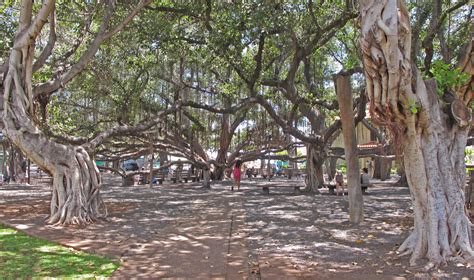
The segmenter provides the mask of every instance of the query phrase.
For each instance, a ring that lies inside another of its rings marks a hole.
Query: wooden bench
[[[188,171],[183,171],[180,171],[179,176],[176,176],[179,174],[175,172],[171,177],[171,181],[172,179],[173,183],[177,183],[179,177],[186,183],[189,181],[195,182],[199,182],[200,180],[200,173],[198,172],[194,174],[192,174]]]

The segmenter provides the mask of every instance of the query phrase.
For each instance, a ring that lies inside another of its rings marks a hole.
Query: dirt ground
[[[292,187],[271,187],[269,195],[262,194],[261,186],[269,182],[262,179],[243,180],[241,191],[230,191],[230,180],[213,184],[211,190],[201,189],[199,184],[193,183],[159,185],[150,189],[146,186],[121,187],[121,178],[104,173],[103,195],[109,210],[108,219],[85,227],[59,228],[45,225],[44,221],[49,211],[50,185],[40,184],[31,186],[7,185],[0,186],[0,222],[13,226],[27,233],[83,250],[108,256],[121,261],[122,265],[112,276],[117,279],[142,278],[185,278],[202,279],[215,278],[238,279],[468,279],[474,279],[474,270],[460,263],[451,263],[446,267],[426,273],[419,267],[409,267],[407,257],[397,257],[396,249],[407,236],[413,224],[409,191],[392,183],[378,183],[364,196],[365,220],[361,225],[354,227],[348,223],[348,198],[326,194],[328,189],[321,189],[322,195],[294,195]],[[303,185],[302,181],[277,178],[270,183],[281,186]]]

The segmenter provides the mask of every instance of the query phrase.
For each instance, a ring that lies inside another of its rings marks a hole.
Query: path
[[[293,195],[293,188],[272,188],[269,195],[261,195],[261,189],[254,186],[263,180],[244,181],[241,192],[230,192],[230,182],[214,184],[212,190],[201,190],[197,184],[165,185],[149,189],[143,186],[122,188],[118,178],[106,174],[103,194],[109,209],[109,221],[96,223],[84,228],[55,228],[44,225],[43,220],[48,212],[49,190],[47,186],[0,186],[0,220],[32,234],[70,246],[120,259],[123,263],[113,276],[120,279],[133,277],[148,278],[168,277],[173,278],[279,279],[284,278],[340,279],[394,279],[398,277],[428,276],[407,266],[407,258],[395,259],[396,245],[401,243],[412,225],[409,194],[407,189],[384,185],[369,190],[370,194],[364,197],[367,221],[356,228],[347,223],[347,197],[320,195]],[[474,277],[472,270],[464,267],[452,267],[432,275],[449,278]]]

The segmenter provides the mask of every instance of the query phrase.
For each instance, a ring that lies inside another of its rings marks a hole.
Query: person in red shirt
[[[242,161],[239,159],[237,159],[234,165],[233,171],[233,175],[234,181],[233,185],[231,189],[232,191],[234,188],[234,186],[238,186],[237,187],[238,192],[240,189],[241,173],[241,169]]]

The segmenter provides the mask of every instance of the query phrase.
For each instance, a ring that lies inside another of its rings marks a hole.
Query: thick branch
[[[302,141],[308,143],[312,143],[317,145],[321,145],[321,137],[319,136],[310,137],[305,135],[296,129],[292,127],[292,125],[279,116],[271,104],[270,104],[261,96],[257,96],[256,99],[258,104],[260,104],[267,112],[278,125],[282,128],[285,133],[289,133],[293,136]]]
[[[45,63],[52,53],[56,40],[57,36],[56,35],[56,14],[53,6],[53,10],[50,15],[50,28],[49,33],[48,42],[46,46],[38,58],[35,62],[33,66],[33,72],[35,72],[39,70]]]
[[[37,37],[41,31],[44,25],[47,21],[47,19],[54,9],[55,0],[45,0],[36,16],[34,20],[29,26],[27,30],[22,31],[18,38],[15,40],[14,49],[20,49],[32,43]]]
[[[104,131],[100,133],[96,136],[88,143],[84,145],[87,150],[92,151],[99,145],[107,139],[114,136],[121,135],[131,134],[144,131],[152,127],[162,121],[162,118],[167,115],[174,112],[178,109],[178,106],[173,106],[169,108],[161,111],[153,118],[153,119],[138,125],[134,126],[130,126],[126,125],[115,127],[111,129]]]

